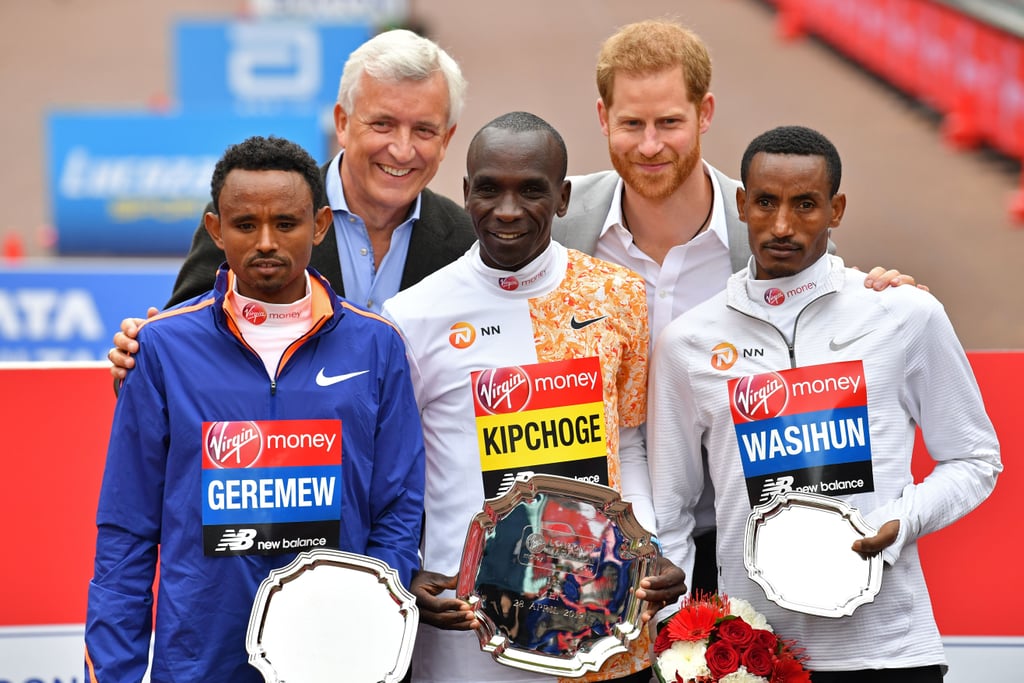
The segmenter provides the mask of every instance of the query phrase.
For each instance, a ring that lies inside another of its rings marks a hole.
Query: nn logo
[[[450,327],[449,342],[455,349],[463,349],[467,348],[473,344],[476,338],[476,331],[473,325],[467,322],[458,322]]]
[[[713,368],[720,371],[724,371],[729,369],[735,364],[738,359],[739,355],[735,346],[727,342],[721,342],[711,349],[711,354],[710,363]]]

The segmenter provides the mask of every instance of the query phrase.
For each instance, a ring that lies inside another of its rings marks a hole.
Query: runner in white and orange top
[[[639,429],[645,420],[648,340],[647,306],[643,280],[628,270],[551,242],[550,229],[554,214],[564,214],[569,198],[564,144],[555,130],[534,115],[517,112],[492,121],[477,134],[469,148],[465,196],[479,241],[462,258],[385,303],[383,310],[404,332],[423,423],[427,460],[423,570],[413,583],[423,623],[418,632],[412,667],[415,683],[553,681],[551,677],[502,666],[481,653],[470,608],[454,598],[454,583],[469,522],[487,498],[501,494],[521,472],[553,473],[611,485],[633,504],[639,522],[652,531],[654,522],[643,442]],[[630,652],[611,658],[599,672],[577,680],[649,681],[648,639],[634,640]],[[642,596],[656,608],[686,591],[683,572],[663,559]]]

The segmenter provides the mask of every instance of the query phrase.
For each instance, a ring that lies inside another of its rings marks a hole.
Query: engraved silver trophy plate
[[[408,669],[418,621],[418,610],[413,596],[401,584],[397,572],[384,562],[365,556],[328,549],[317,549],[300,553],[288,566],[273,571],[261,584],[254,601],[246,637],[249,662],[260,671],[267,683],[297,683],[334,680],[360,683],[399,682]]]
[[[642,603],[633,594],[641,579],[648,575],[659,554],[648,532],[637,521],[630,506],[612,488],[555,475],[533,474],[517,480],[510,490],[497,498],[488,499],[469,525],[456,589],[458,597],[473,604],[480,626],[477,631],[482,651],[489,652],[497,662],[520,669],[547,674],[572,677],[599,670],[608,657],[627,650],[626,643],[640,635]]]
[[[853,541],[876,534],[856,509],[841,500],[821,495],[794,491],[778,495],[769,503],[755,507],[748,518],[745,537],[744,560],[748,576],[762,587],[768,599],[787,609],[824,617],[839,617],[851,615],[861,605],[872,602],[881,587],[883,563],[880,553],[867,558],[851,549]]]

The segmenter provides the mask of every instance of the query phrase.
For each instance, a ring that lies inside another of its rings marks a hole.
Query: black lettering
[[[522,426],[517,424],[512,424],[507,427],[509,446],[506,452],[512,453],[516,452],[516,446],[517,442],[522,440],[524,435],[524,431]]]
[[[483,428],[483,436],[485,451],[485,455],[499,454],[501,452],[495,439],[497,433],[499,428],[496,427],[492,428]]]
[[[544,447],[549,448],[557,445],[557,434],[554,420],[546,420],[541,424],[541,428],[543,436]]]

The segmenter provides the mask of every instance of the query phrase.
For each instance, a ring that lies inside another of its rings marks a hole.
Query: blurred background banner
[[[57,251],[61,255],[180,255],[186,253],[205,206],[210,200],[210,181],[213,169],[226,147],[253,135],[275,135],[288,138],[304,147],[316,158],[325,158],[326,142],[315,115],[261,116],[240,117],[229,113],[161,114],[105,112],[66,112],[50,114],[48,122],[50,189]]]
[[[178,21],[174,30],[175,77],[178,100],[185,111],[209,111],[232,112],[240,115],[293,113],[302,114],[328,114],[336,99],[341,68],[351,52],[372,35],[370,25],[363,23],[321,23],[297,20],[212,21],[208,20]]]
[[[143,316],[149,306],[162,307],[172,288],[178,269],[177,262],[133,264],[126,262],[118,265],[104,264],[73,266],[42,265],[0,269],[0,362],[105,361],[114,332],[118,330],[122,319],[131,316]]]

